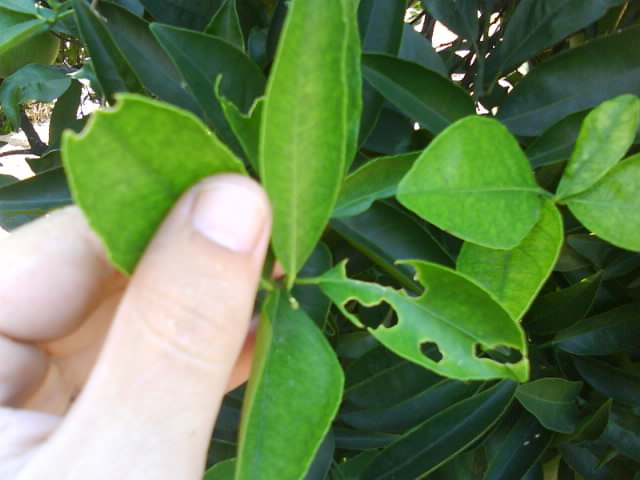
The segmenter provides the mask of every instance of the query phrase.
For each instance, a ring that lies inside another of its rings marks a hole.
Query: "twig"
[[[2,152],[0,152],[0,157],[5,157],[13,155],[18,155],[33,154],[32,150],[30,149],[24,149],[22,150],[13,150]]]

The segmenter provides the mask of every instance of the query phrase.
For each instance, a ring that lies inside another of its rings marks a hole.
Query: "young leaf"
[[[423,478],[456,454],[462,451],[475,440],[483,435],[502,415],[513,399],[516,383],[511,381],[503,381],[489,389],[453,405],[407,433],[401,438],[384,449],[374,460],[364,472],[362,478],[369,480],[386,480]]]
[[[556,193],[557,199],[563,199],[582,192],[590,188],[616,164],[625,154],[635,139],[640,123],[640,99],[633,95],[623,95],[603,103],[588,114],[584,121],[574,150],[564,171]]]
[[[264,96],[257,99],[247,114],[242,113],[235,104],[220,94],[216,87],[216,95],[225,117],[249,162],[255,171],[259,171],[259,161],[258,156],[260,129],[264,104]]]
[[[565,380],[561,378],[543,378],[519,386],[516,392],[516,397],[524,407],[538,419],[540,423],[550,430],[562,433],[572,433],[575,429],[578,417],[578,410],[576,401],[582,387],[582,382],[574,382]]]
[[[519,320],[529,307],[553,269],[564,240],[562,218],[557,208],[549,201],[545,201],[540,220],[518,246],[509,250],[496,250],[465,242],[457,260],[457,270],[472,278],[494,295],[515,321]]]
[[[365,306],[372,306],[386,301],[395,311],[398,318],[397,324],[389,327],[382,326],[369,330],[380,342],[398,355],[444,376],[463,380],[501,378],[511,378],[523,381],[528,377],[528,363],[523,332],[504,309],[484,290],[462,275],[443,266],[415,260],[405,262],[417,270],[416,279],[427,288],[420,297],[410,297],[404,292],[376,284],[347,279],[344,262],[314,280],[339,308],[346,317],[359,327],[365,326],[344,307],[347,302],[355,300]],[[493,350],[500,346],[511,348],[521,353],[523,358],[512,363],[500,363],[490,358],[478,356],[478,352]],[[421,350],[428,345],[433,345],[439,352],[439,358],[431,359]]]
[[[314,323],[301,309],[295,310],[290,306],[287,292],[277,290],[271,293],[265,303],[256,343],[252,373],[244,400],[236,475],[235,480],[300,480],[308,469],[336,413],[341,400],[344,379],[341,367],[334,353],[323,334]]]
[[[418,151],[402,154],[375,158],[351,174],[345,179],[332,215],[335,218],[357,215],[368,209],[375,200],[391,197],[395,195],[398,183],[406,174],[418,156]]]
[[[358,69],[359,47],[357,40],[356,9],[357,3],[353,0],[293,0],[282,34],[277,55],[269,78],[260,141],[260,171],[262,182],[270,197],[273,209],[273,248],[289,278],[289,286],[313,249],[329,218],[338,194],[345,168],[355,152],[360,105],[360,81]]]
[[[638,185],[640,185],[640,154],[636,154],[613,167],[603,178],[592,187],[584,192],[568,198],[566,202],[570,210],[586,228],[595,233],[603,239],[619,247],[640,252],[640,198],[638,194]]]
[[[104,242],[111,262],[125,273],[131,273],[150,239],[170,208],[186,189],[205,176],[228,171],[244,173],[242,164],[194,115],[167,104],[131,94],[122,94],[114,109],[96,112],[85,129],[80,135],[67,132],[63,137],[63,160],[74,199],[83,210],[93,228]]]
[[[437,134],[458,119],[475,113],[475,107],[472,99],[463,89],[447,78],[418,64],[387,55],[374,53],[367,53],[362,56],[363,75],[385,98],[398,107],[401,111],[433,133]]]
[[[465,240],[490,248],[510,249],[518,245],[539,219],[542,203],[540,198],[541,192],[534,179],[529,163],[515,140],[504,127],[495,120],[473,116],[457,121],[433,140],[398,186],[397,198],[405,206],[436,226]]]

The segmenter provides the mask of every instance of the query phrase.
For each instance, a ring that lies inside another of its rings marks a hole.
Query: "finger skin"
[[[60,472],[61,479],[109,478],[200,479],[214,422],[234,364],[245,340],[270,231],[270,211],[265,193],[251,179],[234,175],[222,175],[204,182],[186,194],[176,205],[153,240],[132,277],[94,370],[85,389],[72,407],[63,423],[37,457],[17,478],[39,478],[52,471]],[[217,207],[210,210],[228,222],[240,222],[228,226],[228,231],[256,237],[250,242],[244,242],[238,252],[229,248],[231,235],[218,243],[207,238],[193,223],[200,201],[208,191],[216,191]],[[220,211],[220,202],[235,213]],[[258,229],[242,222],[260,223]]]

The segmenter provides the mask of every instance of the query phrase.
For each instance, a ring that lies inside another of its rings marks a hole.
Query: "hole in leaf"
[[[523,358],[522,354],[520,351],[510,347],[500,345],[493,349],[485,349],[479,344],[475,344],[475,356],[479,358],[490,358],[500,363],[519,363]]]
[[[421,353],[434,362],[439,363],[443,359],[443,355],[439,349],[439,348],[435,342],[426,341],[426,342],[421,343],[420,347]]]
[[[383,302],[375,306],[367,307],[362,305],[358,305],[357,312],[356,314],[361,322],[368,327],[373,328],[383,327],[390,328],[398,324],[397,317],[394,311],[387,302]]]

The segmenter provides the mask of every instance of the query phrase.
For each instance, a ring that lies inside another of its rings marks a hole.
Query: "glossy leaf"
[[[275,478],[283,480],[297,480],[302,478],[309,467],[337,411],[341,399],[344,379],[341,368],[330,345],[315,324],[301,309],[292,310],[285,292],[274,291],[269,296],[264,306],[256,344],[252,374],[245,396],[240,437],[238,461],[235,480],[271,480]]]
[[[375,158],[347,176],[343,184],[332,215],[335,218],[353,216],[361,213],[368,209],[374,201],[394,196],[399,182],[406,174],[418,156],[418,151],[409,153]]]
[[[441,0],[436,2],[423,2],[427,11],[451,30],[463,38],[475,41],[478,35],[479,28],[477,12],[478,8],[478,0]]]
[[[564,351],[577,355],[608,355],[632,350],[640,345],[640,323],[638,319],[638,312],[640,308],[639,302],[624,305],[577,322],[568,328],[559,332],[554,339],[554,345]]]
[[[367,53],[362,56],[362,66],[364,78],[387,99],[412,119],[418,122],[425,128],[436,135],[452,123],[461,118],[475,113],[475,106],[470,96],[460,87],[441,75],[418,64],[383,54]]]
[[[500,425],[497,432],[492,434],[486,441],[494,447],[488,454],[489,463],[483,478],[494,480],[528,479],[525,475],[536,463],[547,449],[552,438],[552,433],[544,428],[533,415],[525,411],[521,411],[512,423],[505,426]]]
[[[503,39],[491,56],[487,66],[493,75],[498,76],[502,73],[506,73],[536,53],[594,22],[604,15],[609,8],[624,3],[624,0],[598,0],[587,2],[580,0],[524,0],[519,3],[508,23]]]
[[[110,103],[115,101],[114,95],[119,92],[142,92],[143,88],[138,78],[118,48],[106,27],[103,19],[83,0],[72,0],[80,33],[91,57],[92,63],[101,88]]]
[[[50,102],[63,94],[70,85],[72,79],[48,66],[35,64],[29,64],[4,79],[0,85],[0,104],[4,113],[14,129],[18,130],[20,123],[20,105],[30,100],[36,100],[42,102]]]
[[[534,334],[550,334],[569,327],[584,317],[590,309],[600,285],[601,274],[595,274],[573,285],[537,298],[524,319],[526,330]]]
[[[528,364],[523,333],[508,315],[488,293],[463,276],[445,267],[415,260],[405,262],[417,270],[416,279],[427,288],[419,297],[410,297],[405,292],[376,284],[348,279],[345,273],[345,263],[341,264],[315,280],[325,294],[329,296],[347,318],[360,328],[364,325],[344,307],[347,302],[355,300],[365,306],[373,306],[385,301],[394,309],[398,317],[398,323],[390,327],[382,326],[369,330],[380,342],[398,355],[444,376],[463,380],[497,378],[511,378],[525,381],[528,375]],[[513,363],[500,363],[490,358],[479,358],[476,349],[479,345],[481,349],[490,350],[502,345],[522,353],[523,358]],[[422,345],[435,344],[442,357],[435,360],[428,357],[422,352]],[[457,302],[456,298],[465,298],[465,303]]]
[[[260,177],[273,206],[273,248],[291,282],[313,249],[331,215],[346,167],[355,153],[359,117],[360,81],[357,65],[359,53],[356,26],[356,2],[349,0],[327,2],[294,0],[291,5],[269,81],[262,119],[260,143]],[[322,24],[324,28],[316,28],[316,24]],[[312,16],[315,22],[307,21]]]
[[[139,0],[144,6],[157,21],[175,26],[187,28],[195,30],[203,30],[213,15],[218,11],[224,0]]]
[[[498,116],[514,134],[530,136],[538,135],[565,116],[595,106],[608,99],[621,94],[630,93],[640,96],[640,61],[635,44],[640,32],[640,27],[636,26],[606,37],[602,37],[575,48],[559,53],[536,67],[519,82],[512,92],[500,106]]]
[[[515,382],[504,381],[481,393],[453,405],[409,432],[383,450],[366,469],[362,477],[371,480],[389,480],[398,478],[422,478],[455,455],[463,450],[492,426],[500,417],[511,402],[516,386]],[[408,450],[412,455],[407,455]]]
[[[239,49],[244,51],[244,38],[238,15],[236,4],[236,0],[224,0],[224,2],[216,13],[211,19],[209,23],[205,29],[205,33],[222,38]]]
[[[619,247],[634,251],[640,251],[640,198],[637,194],[637,188],[640,183],[640,154],[636,154],[613,167],[605,176],[590,189],[580,194],[568,198],[566,202],[570,210],[586,228],[603,239]]]
[[[578,417],[578,410],[576,401],[582,387],[582,382],[575,382],[562,379],[549,377],[536,380],[519,386],[516,392],[516,397],[522,405],[538,419],[543,426],[550,430],[562,433],[572,433],[575,429]]]
[[[172,205],[184,191],[205,176],[228,171],[243,172],[242,165],[225,146],[192,114],[169,105],[134,95],[122,95],[115,109],[95,113],[86,129],[79,135],[68,133],[63,136],[63,159],[75,201],[80,205],[93,228],[104,242],[110,259],[114,265],[124,272],[131,273],[148,242]],[[145,130],[144,136],[130,134]],[[181,138],[181,143],[175,143],[174,138]]]
[[[556,262],[564,239],[562,219],[558,210],[551,202],[546,201],[539,221],[516,248],[508,250],[496,250],[465,242],[457,260],[457,270],[472,278],[494,295],[515,321],[519,320],[529,307],[546,281]]]
[[[640,99],[632,95],[624,95],[603,103],[588,114],[584,121],[574,150],[565,169],[556,193],[557,199],[563,199],[587,190],[605,175],[625,154],[635,139],[640,123]]]
[[[526,153],[530,161],[532,167],[535,168],[564,161],[570,157],[575,145],[583,121],[588,112],[587,110],[569,115],[556,123],[547,129],[526,148]]]
[[[586,357],[573,357],[573,363],[578,371],[585,381],[602,394],[622,403],[630,405],[640,406],[640,376],[636,372],[632,372],[609,365],[611,364]]]
[[[171,58],[202,109],[208,122],[213,128],[218,136],[229,146],[236,147],[235,138],[226,120],[221,106],[214,94],[214,88],[217,77],[222,75],[218,93],[233,102],[243,112],[248,111],[258,96],[262,95],[265,85],[265,78],[259,67],[248,58],[244,53],[222,39],[192,31],[159,24],[152,24],[150,29]]]
[[[160,45],[149,29],[149,24],[143,19],[123,8],[106,2],[100,2],[100,12],[107,20],[105,25],[123,55],[146,89],[159,99],[191,111],[197,115],[201,115],[202,111],[193,97],[192,93],[184,82],[170,58]]]
[[[535,181],[527,160],[513,137],[495,120],[475,116],[458,121],[437,137],[420,156],[398,187],[397,199],[405,206],[436,226],[465,240],[490,248],[510,249],[518,245],[539,219],[542,203],[540,198],[541,192]]]
[[[398,54],[398,58],[419,64],[446,77],[448,76],[447,68],[441,58],[432,46],[428,39],[420,33],[416,31],[412,25],[405,24],[403,29],[402,42]]]

